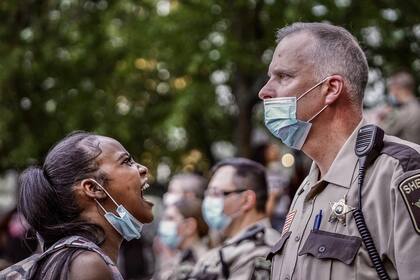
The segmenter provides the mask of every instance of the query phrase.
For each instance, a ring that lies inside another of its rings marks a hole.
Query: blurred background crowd
[[[420,144],[420,106],[418,101],[420,80],[420,2],[415,0],[399,1],[366,1],[344,0],[325,1],[273,0],[239,0],[235,1],[201,0],[88,1],[84,0],[21,1],[5,0],[0,3],[0,265],[3,268],[28,256],[37,247],[34,239],[25,239],[28,226],[16,211],[17,178],[20,171],[30,164],[41,163],[50,146],[72,130],[85,130],[111,136],[121,141],[140,163],[149,167],[151,187],[147,192],[154,203],[155,221],[146,227],[141,239],[124,243],[118,265],[126,279],[166,279],[168,272],[181,263],[187,266],[194,262],[196,257],[220,242],[218,234],[209,230],[202,217],[201,206],[212,166],[222,159],[238,156],[252,159],[266,166],[269,192],[266,210],[274,229],[281,230],[291,199],[307,172],[311,162],[302,153],[289,149],[270,136],[263,126],[262,106],[256,95],[266,79],[266,70],[274,49],[276,29],[294,21],[324,21],[345,27],[360,41],[369,61],[369,81],[364,103],[366,120],[381,126],[390,134]]]

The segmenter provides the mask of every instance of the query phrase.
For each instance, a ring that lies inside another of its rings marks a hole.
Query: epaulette
[[[265,229],[263,225],[259,224],[256,224],[250,228],[237,240],[233,243],[233,244],[237,245],[243,241],[246,240],[252,240],[259,239],[265,233]]]
[[[385,141],[382,149],[380,154],[385,154],[394,158],[398,160],[402,167],[404,172],[420,169],[420,153],[414,149],[406,145],[398,143]]]

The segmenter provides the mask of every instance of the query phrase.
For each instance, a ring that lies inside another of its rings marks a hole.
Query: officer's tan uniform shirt
[[[272,228],[267,218],[258,221],[256,224],[251,225],[223,243],[221,247],[216,247],[200,258],[194,269],[193,275],[193,279],[225,279],[222,272],[222,266],[220,258],[220,249],[222,253],[224,261],[229,266],[229,275],[228,279],[232,279],[243,280],[252,279],[255,270],[263,269],[267,264],[264,260],[270,249],[280,238],[280,233]],[[240,242],[238,245],[234,243],[257,225],[262,225],[264,228],[264,234],[258,234],[253,237]],[[269,272],[269,266],[265,268],[266,273],[264,278],[267,279]]]
[[[358,200],[358,159],[354,152],[355,143],[358,130],[365,122],[362,121],[341,149],[324,178],[319,179],[319,168],[313,163],[309,174],[300,187],[292,203],[280,241],[272,249],[273,262],[272,267],[272,279],[378,279],[376,272],[372,265],[355,223],[352,212],[345,214],[345,224],[335,219],[329,221],[333,203],[345,198],[345,205],[357,208]],[[420,179],[414,178],[415,174],[420,174],[420,146],[385,135],[384,142],[393,143],[388,151],[395,152],[395,155],[381,154],[367,172],[362,190],[362,208],[366,222],[382,260],[391,279],[420,279],[420,231],[416,231],[406,204],[399,188],[404,179],[409,178],[411,183],[418,183],[415,195],[420,199]],[[318,231],[313,231],[315,218],[321,209],[323,215]],[[406,146],[394,146],[395,142]],[[413,154],[405,157],[408,151]]]

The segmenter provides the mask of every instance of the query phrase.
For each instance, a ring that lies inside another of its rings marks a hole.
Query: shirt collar
[[[354,171],[358,162],[358,158],[355,154],[354,149],[358,131],[362,126],[366,124],[366,120],[362,119],[340,150],[329,169],[325,175],[321,180],[346,188],[350,188],[352,182]],[[319,174],[318,166],[314,163],[310,171]]]

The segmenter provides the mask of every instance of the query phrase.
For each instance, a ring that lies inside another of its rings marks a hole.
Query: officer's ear
[[[248,211],[254,208],[255,208],[256,202],[256,196],[255,192],[251,190],[246,190],[248,191],[243,192],[242,196],[244,201],[241,207],[242,210],[244,211]]]
[[[85,179],[80,182],[80,189],[83,194],[84,192],[84,195],[90,198],[100,200],[106,198],[106,194],[102,188],[95,182],[91,179]]]
[[[323,90],[325,94],[325,105],[330,105],[334,103],[338,98],[342,92],[344,87],[344,78],[340,75],[331,75],[325,82],[322,87]]]

